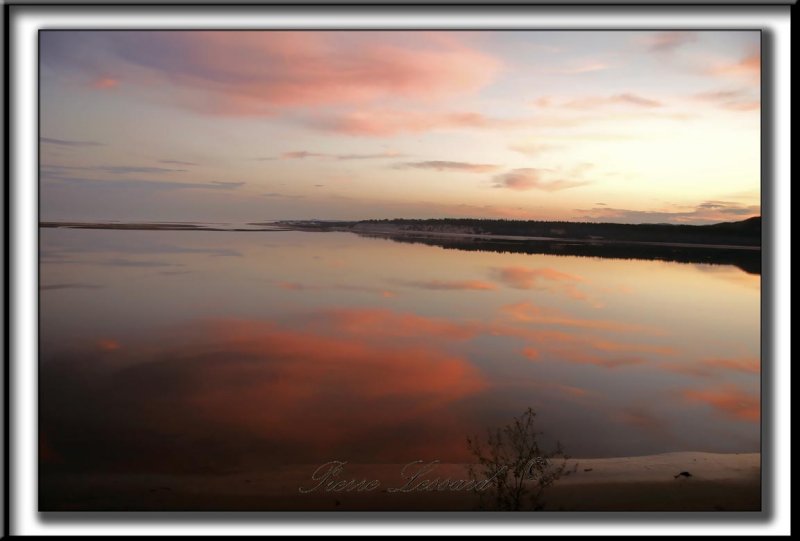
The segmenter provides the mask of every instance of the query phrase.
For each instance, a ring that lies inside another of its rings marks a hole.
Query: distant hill
[[[732,231],[747,232],[761,236],[761,215],[744,220],[735,222],[726,222],[705,226],[703,227]]]
[[[493,219],[402,219],[368,220],[348,222],[331,222],[308,221],[280,222],[292,228],[318,230],[345,230],[367,234],[404,234],[417,233],[457,235],[489,235],[589,241],[605,242],[634,242],[679,243],[736,246],[761,246],[761,216],[735,222],[726,222],[708,225],[662,224],[633,224]]]

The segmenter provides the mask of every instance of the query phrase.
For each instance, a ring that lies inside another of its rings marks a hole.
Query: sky
[[[41,31],[40,36],[40,195],[42,220],[247,222],[289,219],[343,219],[456,217],[652,223],[712,223],[760,215],[760,32],[748,31],[653,32],[603,31]]]

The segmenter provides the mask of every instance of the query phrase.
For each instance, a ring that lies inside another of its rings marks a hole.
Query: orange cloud
[[[761,366],[760,359],[755,358],[735,359],[719,359],[707,359],[702,361],[703,365],[713,368],[725,370],[735,371],[752,374],[760,374],[761,370]]]
[[[751,100],[751,101],[732,103],[725,104],[724,107],[731,110],[740,111],[753,111],[760,110],[761,106],[760,100]]]
[[[526,300],[515,304],[503,306],[500,311],[509,317],[514,322],[548,324],[553,325],[619,332],[659,334],[659,330],[648,326],[611,320],[575,318],[552,309],[544,309]]]
[[[486,327],[486,332],[494,336],[505,336],[518,338],[538,343],[543,346],[558,344],[578,344],[581,340],[576,333],[558,330],[524,327],[495,322]]]
[[[111,339],[101,339],[97,341],[97,346],[100,350],[107,351],[115,351],[121,349],[120,343],[115,340]]]
[[[639,352],[663,355],[675,355],[676,349],[672,347],[646,344],[624,343],[606,340],[594,340],[590,342],[592,348],[602,351],[611,352]]]
[[[709,377],[715,374],[711,371],[708,367],[698,363],[676,362],[665,362],[658,364],[659,368],[670,372],[695,377]]]
[[[729,385],[713,389],[701,390],[688,389],[681,393],[685,400],[692,402],[698,402],[706,404],[725,415],[740,420],[758,422],[760,418],[760,401],[757,395],[749,394],[735,386]]]
[[[271,321],[247,320],[215,320],[184,325],[161,339],[150,336],[129,351],[131,362],[122,367],[95,362],[91,355],[79,355],[72,362],[51,363],[42,373],[43,404],[40,423],[51,439],[43,441],[43,461],[53,456],[48,443],[55,445],[67,465],[99,471],[118,468],[125,471],[214,472],[300,461],[316,461],[338,455],[354,461],[408,460],[408,456],[436,456],[444,460],[464,460],[469,456],[462,437],[475,429],[455,405],[487,388],[481,373],[463,356],[449,352],[432,338],[460,339],[463,335],[450,326],[418,316],[353,310],[332,312],[306,326],[294,328]],[[137,434],[134,446],[126,434]]]
[[[429,336],[461,339],[465,336],[453,326],[418,316],[395,314],[388,310],[345,310],[334,312],[335,317],[329,321],[333,331],[331,335],[285,329],[268,322],[227,320],[211,322],[209,331],[214,341],[234,347],[236,351],[268,356],[285,360],[280,368],[290,380],[297,376],[294,382],[316,388],[306,378],[321,380],[346,366],[349,372],[345,377],[363,381],[374,381],[363,373],[378,370],[396,372],[382,387],[378,384],[362,390],[362,394],[385,396],[389,394],[422,394],[442,392],[460,395],[466,391],[475,391],[482,386],[476,372],[466,360],[433,348],[425,338]],[[396,344],[387,349],[390,338],[412,337],[421,339],[420,344],[403,346]],[[419,382],[415,367],[431,370],[431,377]],[[377,330],[381,325],[390,325],[396,328]],[[375,321],[375,325],[364,326],[366,320]],[[360,335],[368,341],[352,339]],[[373,343],[372,339],[380,337],[380,342]],[[346,332],[349,336],[342,336],[338,330]],[[442,383],[449,380],[452,385]],[[406,368],[410,371],[401,375]],[[308,369],[316,374],[308,374]]]
[[[532,361],[542,360],[542,352],[548,352],[550,360],[581,364],[588,364],[604,368],[613,368],[643,364],[647,362],[649,356],[667,356],[676,354],[676,348],[656,344],[624,342],[602,338],[584,332],[544,329],[537,327],[522,327],[501,322],[497,322],[489,325],[489,332],[494,335],[514,337],[527,341],[529,345],[522,350],[522,354]],[[655,333],[655,329],[608,320],[587,320],[572,318],[554,310],[546,311],[527,302],[522,302],[500,309],[514,322],[574,327],[596,331],[631,332],[637,333],[642,332]]]
[[[91,86],[96,89],[109,89],[116,88],[119,84],[120,80],[108,77],[102,77],[92,81]]]
[[[293,282],[282,282],[277,285],[283,289],[296,291],[300,291],[312,289],[316,289],[314,287],[299,283]]]
[[[395,292],[378,288],[363,286],[356,286],[348,284],[307,284],[295,282],[280,282],[276,285],[282,289],[293,291],[315,291],[336,290],[351,291],[361,293],[369,293],[379,295],[386,298],[397,296]],[[333,268],[338,268],[343,265],[336,264],[332,264]]]
[[[532,347],[525,347],[522,352],[524,356],[530,360],[535,361],[540,360],[541,354],[539,350]]]
[[[711,66],[708,70],[709,74],[719,76],[727,77],[742,78],[754,82],[759,82],[761,74],[761,56],[760,51],[756,51],[741,59],[733,62],[721,62]]]
[[[226,319],[185,324],[162,336],[144,336],[126,345],[126,364],[98,363],[96,347],[69,362],[50,363],[42,372],[41,426],[69,467],[106,471],[222,472],[279,463],[319,460],[319,456],[344,456],[351,460],[407,460],[408,455],[432,456],[455,461],[468,458],[462,437],[476,429],[463,407],[490,387],[479,369],[459,351],[465,341],[482,336],[504,336],[524,341],[523,355],[532,360],[589,364],[609,370],[645,363],[643,353],[664,352],[656,346],[620,343],[581,332],[571,332],[520,325],[515,321],[461,321],[383,309],[343,308],[317,311],[283,321]],[[579,399],[588,395],[584,388],[538,381],[536,385]],[[617,329],[619,325],[591,323],[592,328]],[[559,324],[572,321],[558,313],[552,319]],[[552,277],[566,281],[570,275],[555,273]],[[126,434],[137,435],[133,446]]]
[[[664,363],[660,366],[665,370],[681,374],[698,377],[709,377],[718,376],[727,371],[738,372],[758,375],[761,371],[761,366],[760,359],[756,358],[728,359],[722,358],[714,358],[710,359],[704,359],[693,363],[683,362]]]

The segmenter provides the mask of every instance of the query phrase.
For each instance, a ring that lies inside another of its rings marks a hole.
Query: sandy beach
[[[340,479],[377,480],[380,486],[369,492],[330,492],[323,488],[307,491],[317,484],[310,478],[319,465],[294,465],[274,470],[214,476],[206,475],[167,476],[163,475],[98,475],[50,474],[41,483],[40,511],[85,510],[324,511],[470,511],[479,509],[482,504],[475,493],[461,491],[403,491],[406,482],[401,476],[402,464],[362,465],[346,464]],[[731,454],[680,452],[638,457],[569,460],[568,474],[545,492],[544,511],[759,511],[761,507],[760,458],[759,453]],[[457,464],[440,464],[423,477],[430,479],[468,479],[467,467]]]

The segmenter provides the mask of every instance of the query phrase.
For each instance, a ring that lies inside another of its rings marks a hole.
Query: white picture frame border
[[[790,6],[534,6],[470,7],[306,6],[212,6],[10,5],[9,13],[10,170],[9,220],[11,239],[9,256],[10,300],[10,467],[10,533],[16,535],[201,535],[398,534],[499,535],[508,534],[563,535],[637,535],[658,534],[769,535],[789,533],[790,507]],[[186,28],[277,28],[329,29],[340,28],[417,29],[759,29],[768,34],[770,58],[765,58],[762,103],[766,103],[762,139],[770,144],[762,150],[762,210],[765,230],[762,311],[762,340],[768,345],[761,369],[769,372],[769,386],[762,388],[762,411],[771,413],[762,425],[764,450],[764,512],[756,513],[367,513],[38,513],[37,506],[38,144],[38,33],[39,29]]]

